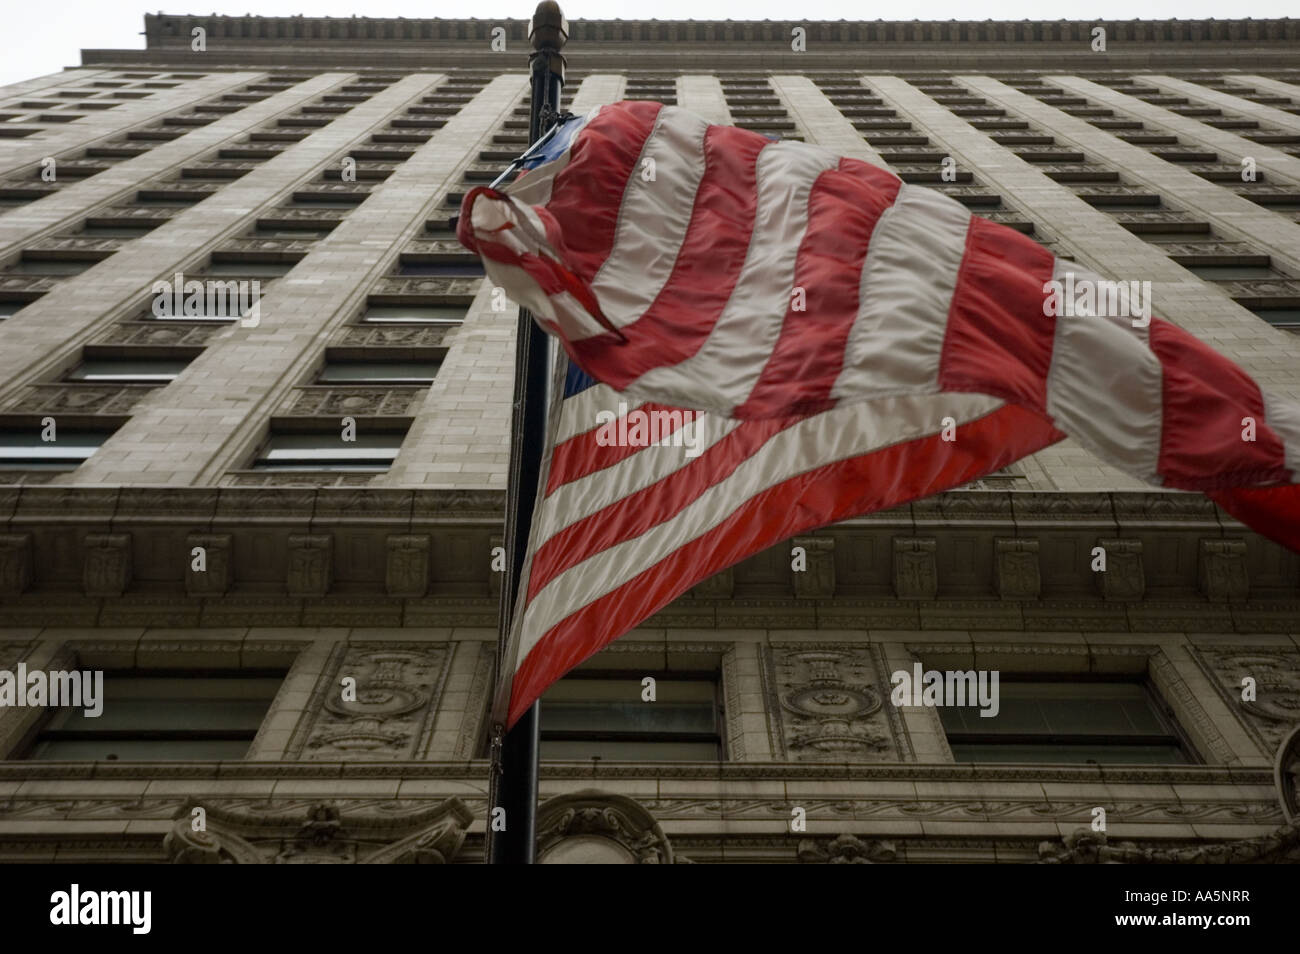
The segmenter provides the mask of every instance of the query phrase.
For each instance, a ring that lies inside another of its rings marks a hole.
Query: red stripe
[[[757,196],[757,159],[762,150],[773,143],[760,134],[725,126],[708,126],[704,141],[705,170],[697,191],[691,217],[671,275],[650,307],[636,320],[622,329],[622,335],[607,333],[564,344],[576,364],[619,391],[650,369],[675,364],[695,354],[707,338],[735,286],[743,267],[754,227]]]
[[[1261,535],[1296,552],[1300,552],[1300,485],[1291,484],[1279,487],[1255,487],[1233,488],[1211,492],[1207,495],[1231,515]]]
[[[1153,319],[1149,330],[1150,347],[1162,364],[1163,412],[1160,453],[1157,468],[1168,486],[1203,491],[1243,484],[1289,483],[1283,443],[1265,423],[1265,406],[1258,386],[1240,367],[1193,336],[1165,320]],[[1243,441],[1243,418],[1252,418],[1255,424],[1255,441]]]
[[[534,555],[529,575],[529,599],[561,572],[617,544],[636,537],[675,516],[711,487],[726,479],[744,462],[755,455],[776,434],[800,422],[803,418],[788,417],[742,423],[696,458],[653,484],[615,502],[565,528],[545,541]]]
[[[646,447],[646,444],[634,445],[601,444],[602,439],[617,437],[620,421],[638,412],[644,412],[648,415],[664,412],[676,412],[681,425],[671,422],[672,426],[660,429],[660,439],[677,431],[679,427],[694,420],[700,412],[669,407],[661,404],[645,404],[632,407],[626,415],[607,425],[601,425],[568,439],[554,448],[546,492],[548,496],[561,486],[614,465]],[[633,436],[629,425],[629,437]]]
[[[642,150],[654,127],[661,105],[653,102],[621,102],[614,108],[601,109],[577,136],[570,150],[570,162],[554,179],[551,198],[545,207],[554,218],[557,226],[554,248],[557,254],[584,283],[591,283],[612,249],[623,197],[628,180],[636,170]]]
[[[935,434],[812,470],[776,485],[745,502],[720,525],[678,549],[625,584],[576,611],[547,631],[523,660],[514,677],[508,722],[510,726],[557,679],[705,578],[796,533],[860,514],[890,507],[964,484],[1064,438],[1043,416],[1009,404],[983,418],[963,425],[963,441],[948,443]]]
[[[901,183],[898,177],[859,161],[843,159],[837,169],[822,174],[813,185],[808,202],[808,225],[796,257],[795,287],[806,295],[804,303],[793,301],[785,316],[779,339],[748,398],[732,414],[741,419],[818,412],[833,406],[831,391],[842,368],[849,334],[859,312],[861,275],[872,233],[882,213],[894,203]],[[796,303],[805,305],[804,310],[795,310]]]
[[[940,363],[939,386],[944,391],[981,393],[1002,398],[1042,412],[1046,407],[1046,378],[1051,365],[1056,319],[1044,314],[1044,284],[1052,279],[1054,255],[1016,230],[973,216],[968,230],[966,248],[951,303]]]

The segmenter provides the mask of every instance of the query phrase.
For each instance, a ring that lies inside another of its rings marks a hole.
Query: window
[[[1285,277],[1268,265],[1189,265],[1184,267],[1202,279],[1214,281],[1233,280],[1262,280],[1277,279]]]
[[[593,759],[653,761],[716,761],[722,759],[721,716],[718,681],[714,674],[673,673],[651,674],[572,674],[553,685],[541,699],[541,758],[574,760]],[[652,674],[655,680],[655,702],[642,701],[644,676]]]
[[[467,307],[460,305],[372,305],[367,308],[362,317],[362,322],[380,324],[415,324],[457,326],[463,323]]]
[[[18,274],[68,276],[79,274],[98,262],[90,260],[55,259],[32,259],[24,258],[11,268],[11,272]]]
[[[243,759],[284,678],[283,672],[159,671],[104,672],[102,713],[90,719],[79,706],[56,708],[35,739],[25,758],[36,760],[198,760]]]
[[[137,358],[88,358],[70,372],[65,380],[77,382],[153,383],[166,383],[175,379],[189,363],[189,359]]]
[[[85,460],[110,436],[110,432],[57,429],[54,441],[42,441],[40,428],[33,427],[23,431],[0,431],[0,470],[73,470]]]
[[[278,277],[286,274],[293,268],[293,263],[287,263],[241,260],[224,260],[211,262],[204,271],[204,275],[216,277],[229,276],[252,277]]]
[[[1144,681],[1055,680],[1047,677],[1013,678],[1004,673],[999,686],[997,716],[981,717],[979,704],[963,707],[940,707],[938,711],[956,762],[1086,763],[1185,763],[1194,761],[1171,715]]]
[[[150,225],[129,226],[121,225],[102,225],[88,224],[83,227],[81,234],[88,238],[135,238],[147,234],[157,226]]]
[[[15,314],[27,304],[26,302],[12,301],[0,301],[0,321],[8,317]]]
[[[427,263],[405,262],[399,263],[397,274],[401,276],[432,276],[455,277],[482,277],[485,273],[481,262],[474,260],[470,260],[463,263]]]
[[[1254,308],[1253,311],[1261,318],[1276,328],[1294,333],[1300,333],[1300,308]]]
[[[424,385],[432,383],[440,366],[440,361],[369,361],[327,360],[317,378],[317,382],[323,384],[345,383],[354,384]]]
[[[304,433],[277,433],[272,435],[259,451],[251,466],[256,470],[322,470],[376,472],[388,470],[397,455],[404,437],[404,432],[383,432],[357,433],[355,441],[343,441],[338,430]]]

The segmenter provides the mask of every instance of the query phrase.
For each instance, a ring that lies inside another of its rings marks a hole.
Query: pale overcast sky
[[[54,4],[28,0],[12,4],[5,13],[6,35],[0,42],[0,85],[31,78],[79,64],[82,48],[143,48],[143,10],[137,0],[64,0]],[[1231,18],[1248,16],[1261,19],[1297,15],[1297,0],[1175,0],[986,0],[982,4],[964,0],[930,0],[905,7],[914,18],[930,20]],[[562,5],[570,19],[767,19],[784,20],[893,19],[898,13],[852,0],[662,0],[637,5],[621,0],[567,0]],[[533,0],[369,0],[361,5],[340,0],[265,0],[254,5],[251,1],[197,0],[197,10],[178,4],[165,7],[165,12],[282,16],[294,15],[348,17],[358,12],[377,17],[463,17],[471,10],[476,18],[508,17],[527,18],[535,7]]]

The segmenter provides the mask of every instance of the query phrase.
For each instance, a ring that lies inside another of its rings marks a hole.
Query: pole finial
[[[544,0],[538,4],[530,23],[529,37],[532,48],[537,51],[547,50],[559,52],[567,42],[569,30],[567,21],[558,3],[553,0]]]

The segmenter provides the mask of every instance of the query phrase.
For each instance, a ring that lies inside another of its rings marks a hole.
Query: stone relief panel
[[[206,805],[194,800],[186,802],[176,814],[172,830],[164,837],[164,848],[171,863],[178,864],[450,864],[461,849],[474,815],[458,798],[452,798],[433,808],[398,817],[373,812],[343,816],[338,805],[322,802],[310,806],[301,820],[278,813]],[[196,809],[203,809],[204,828],[196,830]]]
[[[763,650],[763,672],[768,704],[769,733],[775,758],[796,761],[887,761],[910,760],[913,753],[897,709],[888,703],[889,688],[880,647],[843,643],[773,644]]]
[[[1268,756],[1275,754],[1293,728],[1300,724],[1300,651],[1282,646],[1253,647],[1249,646],[1223,646],[1219,647],[1189,647],[1191,654],[1219,692],[1229,709],[1237,714],[1249,733]],[[1253,699],[1243,699],[1243,680],[1249,677],[1255,681]]]
[[[368,643],[338,646],[317,684],[305,715],[291,739],[286,757],[308,760],[419,760],[425,758],[432,734],[432,724],[447,674],[450,646],[424,643]],[[344,678],[355,679],[355,685],[344,686]]]

